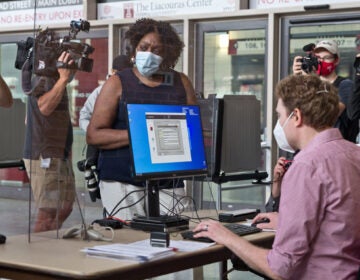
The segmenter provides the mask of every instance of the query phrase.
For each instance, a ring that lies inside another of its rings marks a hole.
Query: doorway
[[[260,102],[261,141],[265,141],[266,109],[266,51],[267,19],[238,19],[240,20],[199,22],[195,24],[196,39],[195,68],[195,90],[201,93],[204,99],[214,96],[220,99],[227,95],[254,95]],[[229,210],[243,208],[261,208],[265,202],[265,186],[253,185],[251,179],[241,181],[232,181],[224,183],[220,187],[213,183],[207,182],[203,184],[203,208],[218,208]],[[265,152],[263,150],[260,170],[266,170]],[[213,189],[217,192],[217,199],[214,198]],[[235,119],[230,121],[239,122]]]

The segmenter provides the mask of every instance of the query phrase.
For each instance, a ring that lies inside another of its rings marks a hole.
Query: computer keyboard
[[[225,224],[224,226],[231,231],[239,236],[242,236],[250,234],[257,233],[262,231],[261,229],[256,227],[233,223],[234,224]],[[190,230],[188,231],[181,232],[181,234],[184,240],[185,239],[192,240],[202,242],[209,242],[207,243],[214,242],[214,241],[209,238],[205,237],[194,238],[194,232]]]

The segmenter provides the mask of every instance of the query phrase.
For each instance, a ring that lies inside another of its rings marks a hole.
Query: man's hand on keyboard
[[[253,224],[257,224],[255,226],[261,229],[271,229],[276,230],[278,222],[278,212],[271,212],[269,213],[259,213],[252,221]],[[268,219],[268,221],[262,222],[266,219]]]
[[[202,237],[207,237],[211,239],[216,243],[225,245],[227,244],[227,240],[231,239],[232,236],[236,236],[236,235],[226,228],[219,222],[212,220],[201,221],[194,230],[194,232],[198,232],[193,236],[197,238]]]

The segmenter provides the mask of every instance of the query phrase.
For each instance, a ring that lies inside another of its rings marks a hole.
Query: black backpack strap
[[[349,103],[348,113],[348,117],[352,120],[356,120],[360,119],[360,76],[356,75],[355,78],[355,83],[354,92],[352,97]]]
[[[333,83],[333,85],[337,88],[339,87],[342,81],[346,80],[346,78],[339,76],[337,76],[337,77]]]

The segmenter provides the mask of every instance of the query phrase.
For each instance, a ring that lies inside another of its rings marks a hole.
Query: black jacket
[[[348,109],[347,111],[348,117],[352,120],[356,120],[360,119],[360,74],[355,76],[355,83],[354,92],[352,97],[348,105]]]

